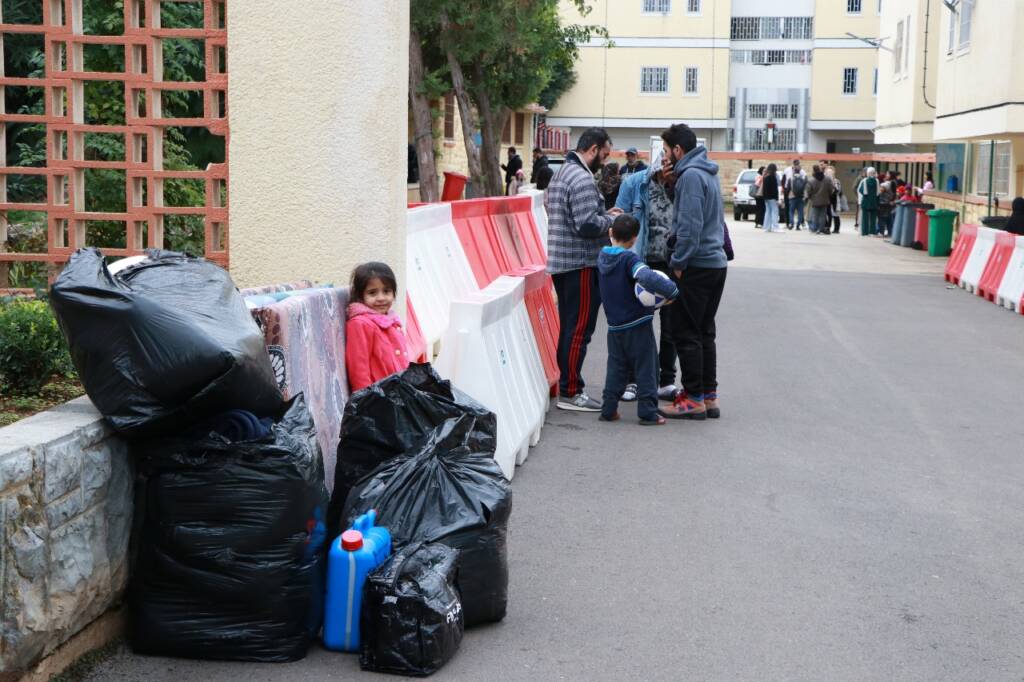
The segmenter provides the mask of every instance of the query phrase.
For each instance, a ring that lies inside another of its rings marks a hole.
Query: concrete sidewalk
[[[594,416],[551,411],[542,441],[516,476],[510,543],[511,605],[505,623],[467,632],[461,650],[437,680],[1020,680],[1024,675],[1020,636],[1024,629],[1024,566],[1020,560],[1024,523],[1024,427],[1019,410],[1024,388],[1024,319],[943,283],[940,259],[854,235],[764,234],[744,222],[732,228],[738,259],[730,274],[719,323],[723,419],[642,429],[629,418],[618,424],[600,424]],[[245,680],[378,679],[358,670],[357,659],[315,648],[307,660],[289,665],[232,664],[144,658],[125,652],[95,669],[90,680]],[[604,341],[599,332],[585,366],[591,392],[597,395],[603,377]]]

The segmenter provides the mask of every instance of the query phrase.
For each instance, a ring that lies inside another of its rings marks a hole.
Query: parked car
[[[734,218],[736,221],[746,219],[755,214],[756,210],[756,201],[753,192],[755,180],[757,176],[757,171],[753,169],[748,169],[740,172],[734,185],[733,194]]]
[[[757,176],[757,171],[753,169],[748,169],[740,172],[735,183],[733,193],[734,219],[738,221],[748,218],[756,213],[756,200],[753,193],[754,183]],[[784,204],[780,199],[779,204],[779,219],[781,223],[787,223],[787,216]],[[782,173],[777,173],[781,196]]]

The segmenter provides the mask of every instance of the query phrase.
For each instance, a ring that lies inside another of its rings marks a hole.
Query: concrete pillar
[[[733,152],[742,152],[744,149],[745,137],[745,123],[747,112],[747,88],[737,88],[735,98],[736,96],[734,127]]]
[[[796,149],[798,153],[805,153],[808,151],[810,108],[810,93],[809,89],[800,89],[798,99],[799,104],[798,109],[796,140]]]
[[[229,216],[231,273],[240,287],[303,278],[345,284],[355,264],[370,260],[388,262],[403,283],[405,262],[409,0],[314,0],[302,4],[301,11],[277,0],[246,0],[228,8],[229,120]]]

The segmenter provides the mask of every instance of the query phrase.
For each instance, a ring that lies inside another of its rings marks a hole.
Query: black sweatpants
[[[671,306],[666,306],[659,309],[660,328],[658,344],[659,386],[665,386],[674,385],[676,376],[675,368],[677,356],[674,342],[671,335]],[[672,277],[667,262],[648,262],[649,266],[653,269],[664,273]]]
[[[684,271],[681,279],[673,278],[680,290],[680,297],[669,307],[672,311],[672,333],[679,357],[684,389],[690,397],[700,400],[705,393],[717,391],[716,316],[723,292],[728,268],[714,269],[691,267]]]
[[[557,358],[560,373],[559,389],[561,397],[572,397],[582,392],[585,386],[581,371],[596,324],[601,302],[597,269],[590,267],[552,275],[557,298],[560,325]]]
[[[630,377],[634,377],[637,384],[637,413],[640,420],[651,421],[657,419],[657,374],[655,362],[656,351],[652,320],[638,326],[622,330],[608,332],[608,350],[607,369],[601,411],[602,416],[609,420],[616,413],[619,402]]]

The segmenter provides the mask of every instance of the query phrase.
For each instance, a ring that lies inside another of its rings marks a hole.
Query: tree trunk
[[[461,63],[457,59],[453,51],[445,49],[455,96],[459,108],[466,151],[469,175],[474,187],[479,195],[485,195],[485,179],[481,164],[480,153],[474,139],[477,128],[471,101],[466,85]],[[450,22],[446,11],[442,11],[439,18],[442,31],[446,35],[450,28]]]
[[[502,171],[500,167],[501,139],[501,132],[510,112],[502,106],[498,111],[494,111],[491,105],[490,99],[483,87],[484,77],[478,65],[475,74],[479,85],[475,90],[475,98],[480,112],[482,141],[481,158],[488,194],[494,196],[504,195],[505,189]]]
[[[410,29],[409,99],[413,115],[414,140],[419,168],[420,201],[430,203],[439,201],[438,179],[434,151],[434,133],[433,118],[429,101],[423,91],[424,69],[422,50],[422,42],[416,29]]]

